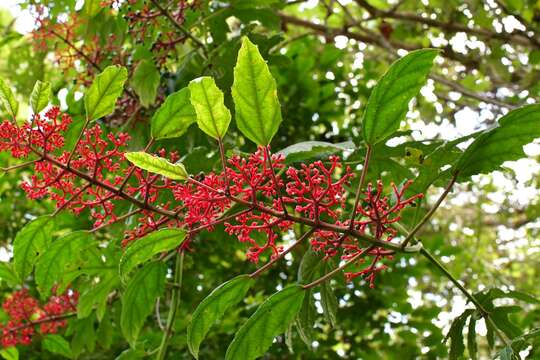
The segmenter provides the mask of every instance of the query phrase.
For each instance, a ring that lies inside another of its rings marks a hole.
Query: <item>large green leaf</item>
[[[516,160],[524,157],[523,146],[540,137],[540,104],[533,104],[511,111],[500,119],[497,127],[486,131],[478,137],[466,150],[453,168],[459,172],[458,180],[465,181],[471,176],[477,174],[490,172],[497,169],[506,161]]]
[[[64,339],[61,335],[55,334],[49,334],[43,339],[42,344],[42,348],[52,353],[60,355],[67,358],[73,358],[73,354],[69,342]]]
[[[51,84],[48,82],[43,82],[38,80],[35,84],[32,92],[30,98],[30,104],[32,109],[34,113],[38,113],[42,111],[49,103],[52,93]]]
[[[116,101],[123,91],[125,81],[127,80],[127,70],[123,67],[117,65],[109,66],[95,78],[92,84],[86,93],[84,99],[87,120],[95,120],[110,114],[114,111]]]
[[[87,291],[80,296],[77,306],[77,316],[81,319],[89,316],[95,307],[98,320],[101,320],[105,314],[107,307],[107,302],[109,294],[120,284],[120,280],[116,272],[117,271],[108,271],[107,275],[100,277],[100,281]]]
[[[233,279],[224,283],[212,291],[199,305],[193,314],[191,322],[188,328],[187,339],[189,349],[195,358],[198,358],[199,347],[212,325],[223,316],[227,309],[241,301],[251,286],[253,285],[254,281],[249,275],[241,275]]]
[[[186,87],[178,91],[169,95],[164,102],[155,113],[151,121],[151,133],[153,138],[157,140],[162,139],[179,137],[185,133],[191,124],[196,121],[197,116],[193,107],[190,101],[190,93],[189,88]]]
[[[166,159],[143,152],[131,152],[125,154],[125,157],[136,166],[147,171],[161,175],[174,180],[185,180],[188,176],[185,167],[180,163],[173,164]]]
[[[160,261],[147,264],[137,272],[129,282],[122,297],[122,307],[120,324],[123,334],[130,344],[134,346],[139,334],[141,328],[149,314],[152,313],[156,299],[163,293],[166,271],[166,265]]]
[[[399,129],[400,123],[404,118],[408,110],[408,105],[411,99],[417,95],[424,84],[428,74],[432,67],[433,61],[439,50],[431,49],[423,49],[412,52],[393,63],[374,88],[367,103],[362,123],[362,128],[364,140],[369,144],[373,145],[383,140]]]
[[[230,112],[225,105],[223,92],[217,86],[213,78],[209,77],[201,77],[193,80],[189,84],[190,100],[195,110],[197,123],[200,129],[213,138],[220,139],[225,135],[229,126],[231,118]]]
[[[20,283],[21,281],[19,277],[15,271],[11,263],[0,261],[0,281],[4,281],[10,286],[14,286]]]
[[[51,288],[57,283],[61,283],[64,274],[68,272],[79,263],[84,248],[93,244],[93,238],[90,233],[83,231],[77,231],[66,235],[52,242],[50,246],[45,249],[43,253],[39,258],[36,265],[35,276],[36,283],[43,297],[46,298],[50,293]]]
[[[7,84],[0,77],[0,104],[5,107],[15,121],[18,111],[19,105],[14,96],[11,90]]]
[[[235,360],[240,359],[247,360],[251,360],[264,355],[267,350],[271,345],[274,338],[278,335],[285,332],[300,310],[305,295],[305,291],[300,285],[292,285],[276,293],[266,300],[238,331],[228,348],[225,358],[227,360]]]
[[[162,252],[169,251],[179,246],[184,240],[186,234],[184,230],[178,229],[163,229],[149,234],[144,237],[133,242],[124,252],[120,260],[119,270],[122,277],[128,274],[136,266],[151,259],[155,255]]]
[[[245,36],[242,41],[242,45],[239,51],[236,65],[234,69],[234,82],[232,88],[232,94],[235,105],[236,117],[237,126],[242,133],[252,141],[259,145],[268,145],[277,131],[282,120],[281,110],[277,92],[277,88],[276,83],[269,70],[268,66],[262,57],[257,47]]]
[[[16,235],[13,246],[14,258],[14,268],[20,278],[23,279],[27,277],[31,272],[38,258],[48,247],[52,240],[52,234],[54,230],[54,218],[49,216],[45,216],[36,219],[33,221],[25,225]]]
[[[135,92],[139,97],[142,107],[148,107],[154,104],[159,86],[160,82],[160,74],[152,60],[144,59],[137,66],[134,71],[133,77],[131,81],[132,87]]]
[[[467,318],[475,311],[472,309],[467,309],[458,317],[452,322],[447,338],[450,338],[451,345],[450,343],[449,359],[453,360],[460,359],[465,351],[465,347],[463,339],[463,331]]]
[[[19,353],[17,347],[13,346],[5,348],[4,348],[0,350],[0,357],[1,355],[3,359],[8,360],[18,360],[19,358]]]

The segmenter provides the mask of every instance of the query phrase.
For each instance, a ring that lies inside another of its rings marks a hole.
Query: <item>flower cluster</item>
[[[391,258],[394,253],[372,243],[369,247],[362,241],[362,237],[379,242],[391,242],[397,233],[392,224],[398,221],[400,212],[407,206],[412,206],[421,194],[408,197],[404,195],[411,184],[409,180],[399,187],[391,183],[392,196],[385,195],[383,183],[369,184],[362,194],[354,216],[350,216],[352,170],[342,165],[338,156],[331,156],[327,160],[287,167],[283,154],[271,154],[269,148],[261,147],[255,152],[246,156],[234,155],[224,161],[222,172],[211,172],[199,178],[191,176],[186,182],[177,182],[132,166],[124,157],[126,147],[130,139],[128,135],[107,133],[98,125],[85,129],[71,151],[65,149],[65,133],[72,119],[54,107],[42,116],[36,114],[31,121],[21,126],[6,121],[0,124],[0,150],[9,151],[15,158],[35,157],[33,174],[21,186],[32,199],[49,198],[56,203],[58,210],[67,209],[79,215],[87,209],[96,229],[133,216],[135,226],[127,230],[123,241],[124,245],[162,227],[185,227],[188,231],[188,240],[202,230],[212,231],[218,224],[224,224],[226,232],[237,237],[239,241],[248,245],[247,258],[256,263],[264,253],[274,258],[282,253],[280,234],[289,232],[298,222],[314,228],[310,241],[314,250],[319,251],[327,258],[338,256],[345,260],[357,259],[359,266],[371,259],[370,264],[358,271],[345,274],[348,280],[361,276],[373,286],[375,274],[383,269],[382,260]],[[158,150],[157,155],[168,158],[173,164],[180,158],[179,154]],[[131,202],[136,209],[125,214],[125,201]]]
[[[47,303],[40,305],[39,301],[31,295],[27,289],[23,289],[12,294],[4,301],[2,307],[9,319],[5,325],[0,324],[0,332],[2,335],[0,343],[2,347],[16,346],[18,344],[27,345],[31,343],[33,336],[37,333],[43,335],[57,333],[58,329],[67,325],[66,319],[68,314],[75,311],[79,296],[78,292],[70,290],[61,295],[54,295],[50,297]]]

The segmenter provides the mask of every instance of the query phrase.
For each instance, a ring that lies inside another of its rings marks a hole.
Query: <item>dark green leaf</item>
[[[242,43],[234,70],[234,82],[232,88],[232,94],[235,105],[237,126],[242,133],[253,142],[259,145],[268,145],[277,131],[282,120],[280,104],[278,99],[276,83],[270,72],[267,64],[260,54],[258,48],[247,37],[243,37]]]
[[[130,152],[125,154],[126,159],[128,160],[136,166],[140,168],[163,176],[175,180],[185,180],[188,176],[188,175],[184,167],[181,163],[177,163],[173,164],[166,159],[161,157],[149,154],[145,152]]]
[[[197,116],[193,107],[190,101],[190,92],[187,87],[169,95],[164,102],[155,113],[151,121],[151,129],[152,137],[157,140],[162,139],[179,137],[185,133],[191,124],[196,121]]]
[[[523,150],[523,146],[540,137],[540,104],[535,104],[526,106],[512,111],[500,119],[498,126],[481,134],[466,150],[455,165],[455,170],[459,171],[459,175],[458,180],[465,181],[471,176],[477,174],[490,172],[497,169],[506,161],[517,160],[525,156]]]
[[[49,103],[52,94],[51,85],[49,82],[43,82],[39,80],[36,82],[30,97],[30,104],[32,109],[34,113],[38,113],[42,111]]]
[[[178,229],[163,229],[158,231],[151,233],[140,239],[132,243],[124,252],[120,261],[119,270],[122,277],[128,274],[136,266],[151,259],[155,255],[162,252],[169,251],[179,246],[184,240],[186,234],[184,230]]]
[[[43,339],[42,344],[42,348],[52,353],[60,355],[67,358],[73,358],[73,354],[70,345],[62,336],[55,334],[49,334]]]
[[[411,99],[417,95],[424,84],[433,64],[433,60],[438,55],[438,50],[432,49],[423,49],[410,52],[409,54],[393,63],[387,72],[383,76],[373,90],[369,98],[362,121],[363,127],[363,136],[365,141],[369,144],[373,145],[385,139],[398,129],[408,110],[408,105]]]
[[[110,114],[114,111],[116,101],[123,91],[125,81],[127,80],[127,70],[123,67],[115,65],[108,67],[94,79],[93,83],[87,91],[84,98],[87,121],[95,120]]]
[[[135,92],[139,97],[142,106],[147,108],[155,103],[155,101],[160,82],[160,74],[152,60],[144,59],[137,66],[134,71],[133,77],[131,81],[132,87]]]
[[[54,230],[54,218],[49,216],[45,216],[36,219],[33,221],[25,225],[17,234],[14,241],[14,268],[21,279],[26,278],[31,272],[38,258],[48,247],[52,240],[52,234]]]
[[[453,321],[448,334],[446,338],[450,338],[451,346],[450,344],[449,359],[451,360],[460,359],[463,355],[465,348],[463,338],[463,331],[467,318],[475,311],[471,309],[467,309],[457,318]]]
[[[468,328],[467,341],[467,347],[469,355],[470,358],[474,360],[477,359],[478,348],[476,340],[476,320],[474,316],[470,316]]]
[[[227,360],[235,360],[239,359],[248,360],[252,360],[264,355],[267,350],[271,345],[274,338],[278,335],[284,333],[295,318],[302,305],[305,294],[305,290],[300,285],[292,285],[276,293],[266,300],[239,330],[236,334],[227,351],[225,358]]]
[[[87,291],[80,296],[77,306],[77,314],[78,318],[84,318],[90,315],[95,306],[98,320],[101,320],[105,314],[107,304],[108,296],[114,288],[115,288],[121,283],[115,271],[109,271],[105,276],[100,279],[100,281]]]
[[[163,262],[152,262],[139,269],[127,285],[126,290],[122,298],[121,326],[123,335],[133,347],[138,337],[141,328],[149,314],[152,313],[156,299],[163,293],[165,284],[166,266]]]
[[[190,100],[196,112],[197,123],[200,129],[210,136],[216,139],[221,139],[226,133],[230,124],[231,116],[230,112],[224,103],[224,97],[223,93],[217,86],[211,77],[201,77],[189,82]]]
[[[215,289],[201,302],[193,314],[192,319],[187,331],[189,350],[195,358],[198,358],[199,347],[212,325],[221,318],[226,311],[232,306],[242,301],[249,288],[253,285],[254,281],[249,275],[241,275],[231,280],[226,282]]]

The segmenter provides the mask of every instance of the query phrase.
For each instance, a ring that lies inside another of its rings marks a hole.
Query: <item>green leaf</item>
[[[13,287],[14,286],[21,283],[21,281],[14,269],[11,263],[0,261],[0,281],[5,281],[8,285]]]
[[[42,344],[42,348],[52,353],[60,355],[67,358],[73,358],[73,354],[70,345],[62,336],[55,334],[49,334],[43,339]]]
[[[10,347],[1,349],[0,351],[0,355],[6,360],[18,360],[19,358],[19,353],[16,347],[12,346]]]
[[[234,69],[234,82],[232,88],[232,94],[235,105],[237,126],[242,133],[253,142],[259,145],[268,145],[277,131],[282,120],[280,105],[277,93],[277,88],[276,83],[270,72],[267,64],[260,54],[257,46],[252,43],[246,36],[242,41],[242,45],[239,51],[236,65]]]
[[[209,77],[202,77],[192,80],[189,84],[190,100],[195,110],[197,123],[200,129],[213,138],[220,139],[225,135],[229,126],[231,118],[230,112],[224,104],[224,97],[223,93],[217,86],[213,78]]]
[[[20,278],[25,279],[31,272],[38,258],[49,246],[52,240],[52,234],[54,230],[54,218],[49,216],[45,216],[36,219],[26,224],[16,235],[13,246],[14,258],[14,268]]]
[[[471,309],[467,309],[457,318],[453,321],[448,334],[446,338],[450,338],[451,343],[449,353],[449,359],[452,360],[460,359],[464,352],[465,348],[463,340],[463,329],[465,325],[467,318],[475,311]]]
[[[500,119],[497,127],[486,131],[478,137],[466,150],[462,155],[456,164],[454,169],[460,172],[457,180],[465,181],[471,176],[477,174],[490,172],[497,169],[506,161],[517,160],[525,156],[523,150],[523,146],[540,137],[540,104],[533,104],[511,111]]]
[[[120,324],[123,334],[133,348],[140,331],[147,317],[152,313],[156,299],[163,293],[165,285],[166,265],[162,262],[157,261],[148,264],[136,272],[136,273],[127,285],[126,290],[122,297],[122,307]]]
[[[0,77],[0,104],[5,107],[15,121],[18,111],[19,105],[14,96],[11,90],[7,84]]]
[[[87,16],[91,18],[95,16],[100,12],[102,8],[101,4],[102,0],[85,0],[84,4],[83,13]]]
[[[304,289],[298,285],[292,285],[276,293],[267,299],[237,332],[233,340],[229,346],[225,358],[227,360],[234,360],[238,359],[251,360],[264,355],[267,350],[271,345],[274,338],[278,335],[284,333],[295,318],[301,307],[305,294]]]
[[[512,360],[516,358],[514,355],[514,353],[511,347],[508,347],[510,346],[504,348],[499,352],[499,356],[500,360]]]
[[[77,315],[79,319],[81,319],[89,316],[94,308],[95,307],[98,320],[101,320],[106,313],[108,296],[112,291],[115,288],[120,284],[120,280],[114,270],[105,276],[89,290],[80,296],[77,306]]]
[[[179,246],[184,240],[186,234],[184,230],[178,229],[163,229],[149,234],[131,244],[124,252],[120,260],[119,269],[121,277],[125,276],[136,266],[151,259],[155,255],[162,252],[169,251]]]
[[[251,286],[253,285],[254,281],[249,275],[241,275],[224,283],[212,291],[198,306],[193,314],[192,319],[187,332],[187,340],[190,352],[198,360],[199,346],[212,326],[217,320],[221,319],[223,315],[231,306],[235,305],[241,301]]]
[[[476,319],[472,315],[469,320],[467,339],[467,347],[469,355],[470,358],[474,360],[477,359],[478,348],[476,340]]]
[[[178,91],[169,95],[164,102],[155,113],[151,121],[151,133],[153,138],[157,140],[162,139],[179,137],[185,133],[191,124],[195,122],[197,117],[195,110],[190,101],[190,92],[188,86]]]
[[[175,180],[185,180],[188,176],[185,167],[180,163],[170,163],[167,159],[152,155],[145,152],[131,152],[125,154],[125,157],[136,166],[140,168],[163,176]]]
[[[32,92],[30,96],[30,104],[33,112],[38,113],[42,111],[49,103],[52,93],[51,84],[48,82],[43,82],[38,80],[35,84]]]
[[[127,80],[127,72],[126,68],[116,65],[112,66],[108,66],[103,72],[96,76],[92,84],[86,93],[84,100],[87,119],[90,121],[95,120],[110,114],[114,111],[116,101],[123,91],[125,81]]]
[[[329,324],[333,327],[337,327],[337,315],[338,305],[337,298],[329,282],[327,281],[322,283],[321,290],[321,305],[323,309],[323,313],[325,317]]]
[[[35,273],[35,280],[41,293],[44,298],[48,297],[51,289],[54,285],[61,282],[64,274],[68,272],[79,262],[83,249],[93,244],[93,238],[90,233],[83,231],[77,231],[66,235],[54,241],[51,245],[47,247],[37,261]]]
[[[131,83],[134,91],[139,97],[142,106],[147,108],[155,103],[155,101],[160,82],[160,74],[152,60],[144,59],[137,66],[134,71]]]
[[[423,49],[412,52],[393,63],[374,88],[369,98],[363,117],[362,128],[364,140],[369,144],[373,145],[383,140],[398,130],[400,123],[404,118],[408,110],[408,105],[411,99],[417,95],[424,84],[433,64],[434,59],[438,53],[438,50],[432,49]]]
[[[287,163],[301,162],[309,159],[318,158],[324,158],[336,153],[354,150],[355,146],[353,142],[349,141],[335,144],[321,141],[306,141],[291,145],[277,152],[283,154]]]

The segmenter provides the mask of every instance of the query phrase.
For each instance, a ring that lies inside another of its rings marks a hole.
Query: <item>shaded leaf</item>
[[[132,81],[131,79],[132,88],[139,97],[142,106],[147,108],[155,103],[155,101],[160,82],[160,74],[152,60],[144,59],[137,66],[134,71]]]
[[[60,355],[67,358],[73,358],[73,355],[70,344],[62,336],[55,334],[49,334],[43,339],[42,344],[42,348],[52,353]]]
[[[125,157],[136,166],[140,168],[163,176],[175,180],[185,180],[188,176],[188,175],[184,167],[181,163],[177,163],[173,164],[166,159],[161,157],[149,154],[145,152],[131,152],[125,154]]]
[[[227,360],[234,360],[238,359],[251,360],[263,355],[271,345],[274,337],[285,332],[291,323],[295,318],[302,305],[305,294],[304,289],[300,286],[296,285],[292,285],[276,293],[267,299],[237,332],[233,340],[229,346],[225,358]]]
[[[362,122],[363,126],[362,128],[364,140],[369,144],[373,145],[388,137],[398,129],[408,110],[408,105],[411,99],[417,95],[424,84],[433,64],[433,60],[438,55],[438,50],[432,49],[423,49],[421,50],[413,51],[402,58],[393,63],[374,88],[370,96],[364,113]]]
[[[470,358],[474,360],[477,359],[478,348],[476,340],[476,319],[472,315],[469,320],[467,339],[467,347],[469,355]]]
[[[190,101],[190,93],[189,88],[186,87],[178,91],[169,95],[164,102],[155,113],[151,121],[151,129],[152,137],[157,140],[162,139],[179,137],[185,133],[191,124],[196,121],[196,113]]]
[[[268,145],[277,131],[282,120],[281,110],[279,100],[277,94],[277,88],[276,83],[269,70],[268,66],[262,57],[257,47],[245,36],[242,41],[242,45],[239,51],[236,65],[234,69],[234,82],[232,88],[232,94],[235,105],[236,117],[237,126],[242,133],[253,142],[259,145]]]
[[[187,340],[190,352],[196,358],[198,358],[199,347],[212,325],[221,318],[228,308],[242,301],[249,288],[253,285],[254,281],[249,275],[241,275],[224,283],[212,291],[198,306],[193,314],[192,319],[187,332]]]
[[[13,246],[14,258],[14,268],[20,278],[23,279],[27,277],[31,272],[38,258],[50,244],[52,240],[52,235],[54,228],[54,218],[49,216],[45,216],[36,219],[26,224],[16,235]]]

